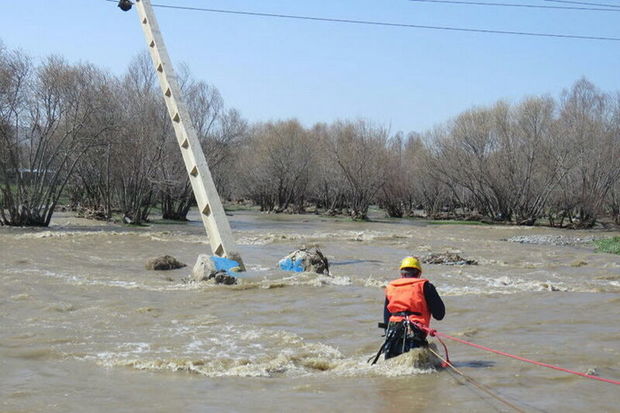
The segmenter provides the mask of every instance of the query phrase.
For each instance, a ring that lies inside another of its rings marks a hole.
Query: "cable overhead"
[[[385,22],[348,19],[331,18],[307,16],[257,12],[234,10],[203,8],[167,5],[163,4],[152,4],[153,7],[181,10],[236,15],[242,15],[258,17],[266,17],[312,21],[365,25],[392,27],[414,29],[419,29],[449,31],[491,34],[513,35],[537,37],[587,40],[610,41],[619,42],[620,38],[603,36],[544,33],[499,30],[443,26],[423,25]],[[118,0],[104,0],[116,3]]]
[[[605,4],[601,3],[582,2],[578,1],[558,0],[545,0],[545,1],[558,3],[575,4],[593,6],[600,6],[605,7],[620,8],[620,5]]]
[[[507,7],[530,8],[544,9],[567,10],[597,11],[620,12],[620,9],[608,8],[579,7],[573,6],[562,6],[540,5],[527,4],[507,3],[486,2],[442,0],[408,0],[414,2],[450,4],[480,6]],[[577,3],[580,4],[599,5],[597,4],[581,3]],[[611,7],[616,7],[614,6],[605,5]],[[572,1],[567,3],[573,3]]]

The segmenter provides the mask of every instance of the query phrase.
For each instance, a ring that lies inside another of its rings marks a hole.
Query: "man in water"
[[[397,356],[414,348],[428,345],[426,338],[427,333],[418,328],[416,324],[429,328],[431,316],[437,320],[442,320],[445,315],[445,307],[443,302],[432,283],[421,277],[422,269],[419,260],[414,257],[407,257],[402,260],[400,267],[401,278],[391,281],[386,288],[386,296],[384,308],[384,322],[387,326],[387,337],[385,349],[385,360]],[[404,323],[405,319],[411,323]]]

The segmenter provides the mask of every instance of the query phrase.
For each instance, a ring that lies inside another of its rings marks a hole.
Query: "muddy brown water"
[[[613,236],[619,232],[565,231],[543,228],[459,225],[430,225],[420,221],[402,220],[356,223],[315,216],[274,216],[240,211],[229,218],[248,270],[235,287],[184,284],[184,280],[197,256],[210,250],[198,217],[188,224],[130,228],[58,215],[49,229],[0,228],[0,412],[282,411],[512,411],[448,371],[414,367],[405,362],[369,366],[366,361],[383,342],[376,324],[382,318],[383,285],[397,275],[397,264],[403,256],[451,251],[480,262],[475,266],[424,265],[425,275],[435,284],[447,305],[447,317],[432,326],[444,333],[535,360],[620,381],[620,256],[595,252],[592,244],[558,245],[523,244],[505,241],[511,237],[532,235]],[[618,386],[542,368],[448,341],[451,359],[459,369],[524,411],[619,411]],[[333,277],[287,273],[274,269],[277,261],[298,246],[319,245],[330,260]],[[147,257],[170,254],[191,266],[174,271],[154,272],[143,269]]]

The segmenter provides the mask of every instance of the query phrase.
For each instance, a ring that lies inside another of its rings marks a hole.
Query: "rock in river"
[[[329,270],[329,265],[327,259],[318,248],[314,248],[314,252],[306,248],[302,248],[292,252],[278,262],[279,268],[286,271],[303,272],[312,272],[320,274],[330,275]]]
[[[181,268],[186,267],[186,264],[180,262],[174,257],[167,255],[163,256],[148,259],[144,267],[148,270],[169,270]]]

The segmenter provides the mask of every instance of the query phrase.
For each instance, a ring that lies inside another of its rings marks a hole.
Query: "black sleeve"
[[[442,320],[445,315],[445,306],[443,302],[432,283],[426,282],[424,286],[424,293],[427,304],[432,316],[437,320]]]
[[[385,299],[383,316],[384,322],[386,325],[389,321],[389,319],[391,315],[392,314],[388,311],[387,306],[389,302],[387,298],[387,296]]]

